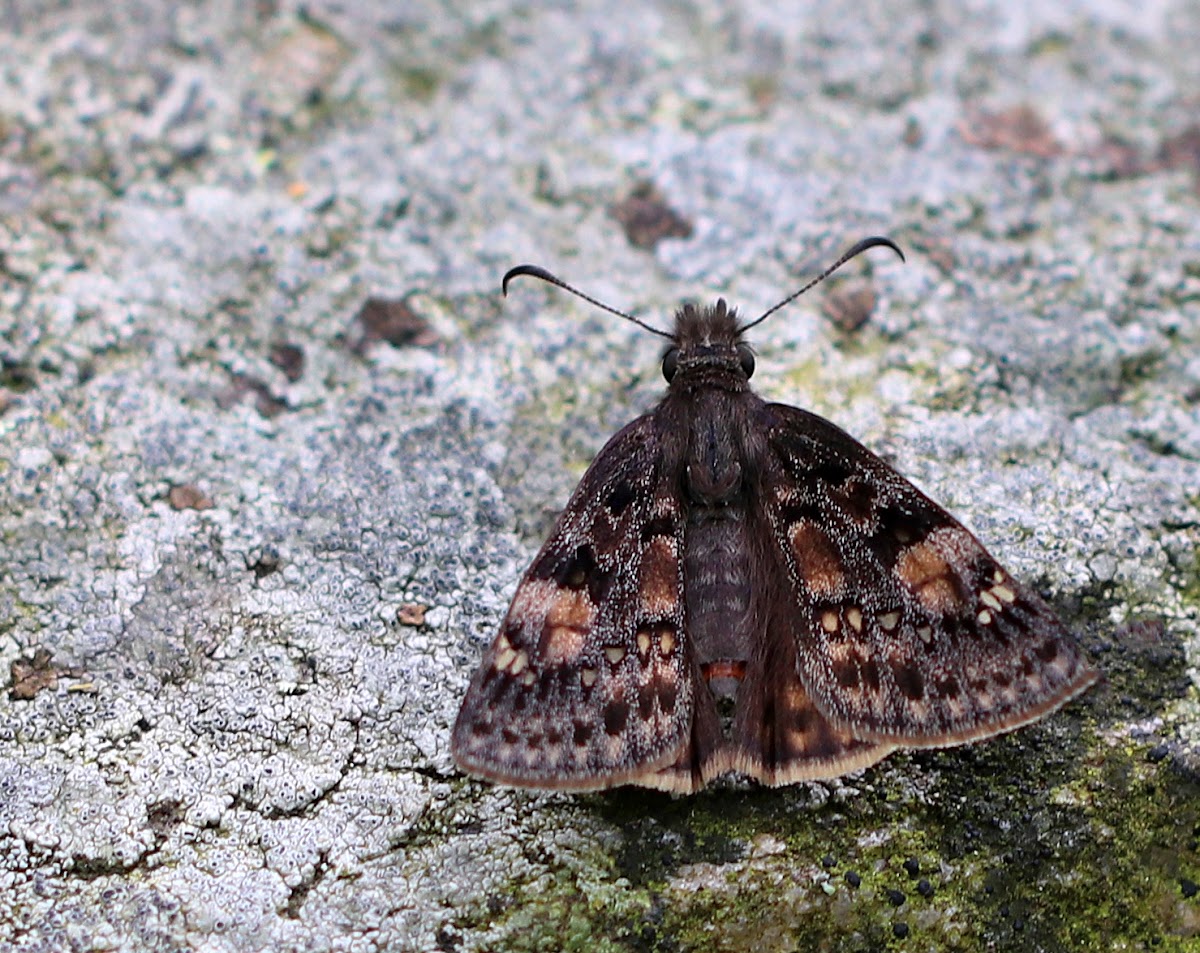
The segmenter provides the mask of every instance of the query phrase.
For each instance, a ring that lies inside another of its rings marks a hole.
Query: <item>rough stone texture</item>
[[[32,698],[0,697],[0,946],[18,950],[841,949],[1033,949],[1190,948],[1200,931],[1198,639],[1200,503],[1200,9],[1194,2],[641,4],[615,15],[608,4],[50,3],[13,0],[0,13],[0,664],[44,673]],[[910,252],[907,266],[878,255],[847,270],[878,295],[868,325],[844,335],[822,314],[820,289],[759,329],[759,390],[828,415],[887,455],[979,532],[1015,574],[1039,584],[1080,631],[1109,681],[1050,722],[981,747],[895,758],[848,782],[761,792],[734,781],[686,802],[631,791],[586,798],[511,793],[457,777],[446,744],[457,701],[524,565],[592,453],[659,390],[654,340],[553,290],[523,283],[502,303],[497,277],[517,261],[541,262],[602,299],[664,323],[678,299],[722,294],[751,313],[771,305],[855,238],[887,232]],[[645,180],[694,231],[634,249],[609,209]],[[403,301],[426,325],[413,339],[374,340],[355,321],[369,296]]]

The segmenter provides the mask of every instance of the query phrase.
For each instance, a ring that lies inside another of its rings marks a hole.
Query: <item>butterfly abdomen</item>
[[[693,510],[687,526],[683,569],[686,613],[697,661],[702,671],[718,662],[745,662],[755,637],[752,609],[753,573],[749,551],[750,541],[745,510],[740,507]],[[736,671],[736,667],[717,666],[711,670],[727,675]]]

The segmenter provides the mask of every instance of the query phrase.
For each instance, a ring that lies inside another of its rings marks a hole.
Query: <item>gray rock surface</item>
[[[22,950],[697,949],[875,949],[911,934],[917,949],[1104,949],[1158,933],[1173,950],[1200,932],[1191,821],[1199,822],[1200,725],[1193,667],[1200,649],[1200,131],[1200,9],[1193,2],[685,4],[515,6],[509,3],[11,3],[0,12],[0,599],[0,670],[15,675],[0,703],[0,947]],[[625,792],[584,798],[516,793],[465,780],[453,770],[447,735],[464,688],[542,534],[602,441],[659,393],[656,342],[633,327],[533,283],[498,297],[498,276],[518,261],[540,262],[598,297],[664,325],[678,300],[722,295],[752,314],[772,305],[859,236],[887,232],[909,251],[906,266],[876,254],[759,328],[759,392],[825,414],[881,452],[978,532],[1013,573],[1040,586],[1077,628],[1110,680],[1052,721],[980,748],[893,758],[856,779],[770,792],[732,781],[689,801]],[[646,179],[693,228],[648,250],[631,246],[609,207]],[[821,310],[831,292],[870,284],[878,299],[867,326],[839,333]],[[368,297],[406,301],[422,327],[367,334],[357,316]],[[1103,896],[1126,912],[1106,928],[1091,916]],[[900,868],[907,857],[930,879],[931,899]]]

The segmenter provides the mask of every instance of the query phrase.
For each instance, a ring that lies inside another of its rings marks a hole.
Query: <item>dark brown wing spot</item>
[[[605,501],[606,508],[615,516],[619,517],[636,496],[635,489],[630,483],[622,481],[611,490]]]
[[[593,729],[591,725],[581,722],[574,722],[573,743],[577,746],[586,746],[588,743],[593,733]]]
[[[785,526],[791,526],[802,522],[817,523],[823,521],[823,515],[819,505],[811,500],[796,499],[783,503],[780,508],[780,518]]]
[[[846,465],[840,461],[829,459],[825,459],[807,468],[810,474],[833,486],[841,487],[851,475],[853,471]]]
[[[867,658],[862,667],[863,678],[867,686],[873,691],[878,691],[881,683],[880,678],[880,673],[878,664],[874,658]]]
[[[677,685],[673,682],[664,681],[659,683],[658,688],[658,694],[659,706],[665,714],[669,715],[674,712],[678,693]]]
[[[897,686],[904,695],[911,700],[921,700],[924,696],[924,680],[920,672],[913,665],[902,663],[893,665],[893,673]]]
[[[604,724],[606,732],[610,735],[619,735],[625,728],[627,723],[630,710],[629,704],[622,699],[612,699],[604,709]]]
[[[591,546],[584,544],[569,552],[555,551],[548,552],[535,566],[532,574],[534,578],[553,581],[561,586],[571,589],[581,589],[587,581],[589,575],[596,567],[595,554]]]
[[[532,578],[552,581],[565,588],[572,590],[582,590],[585,586],[593,606],[601,604],[611,584],[613,573],[599,566],[594,547],[589,544],[583,544],[567,552],[547,552],[532,569]]]
[[[1056,640],[1048,639],[1040,645],[1036,652],[1038,658],[1045,663],[1051,663],[1059,654],[1060,649]]]
[[[859,686],[861,679],[860,669],[856,659],[851,656],[834,661],[834,675],[840,685],[845,688],[855,688]]]
[[[922,541],[940,522],[934,515],[924,512],[907,512],[896,506],[888,506],[879,511],[879,528],[871,542],[883,558],[884,565],[891,567],[909,545]]]
[[[656,704],[656,697],[655,686],[651,683],[644,683],[639,687],[638,704],[638,713],[640,718],[644,721],[650,721],[654,716]]]
[[[872,484],[858,477],[851,477],[844,486],[831,492],[832,500],[857,523],[870,523],[875,515],[876,491]]]
[[[484,671],[479,685],[481,693],[487,693],[493,687],[496,680],[501,678],[501,672],[494,667],[489,666]]]
[[[649,520],[641,528],[641,541],[646,542],[661,536],[672,537],[676,536],[676,524],[674,520],[668,517],[660,517]]]

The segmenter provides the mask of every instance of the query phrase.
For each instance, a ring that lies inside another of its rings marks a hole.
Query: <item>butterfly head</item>
[[[703,380],[707,384],[723,380],[730,389],[742,389],[753,373],[755,366],[754,352],[749,344],[741,339],[736,309],[730,309],[722,298],[707,308],[686,303],[676,314],[672,342],[664,355],[662,366],[664,377],[675,388]]]

